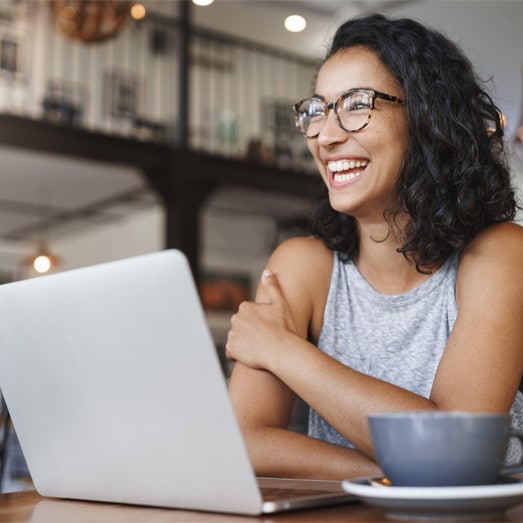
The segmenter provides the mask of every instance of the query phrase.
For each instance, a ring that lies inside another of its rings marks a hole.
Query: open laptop
[[[274,487],[271,479],[256,479],[227,393],[227,387],[187,260],[179,250],[167,250],[159,252],[27,280],[0,285],[0,386],[11,415],[36,490],[44,496],[223,512],[253,514],[345,502],[356,499],[342,490],[340,482],[296,480],[276,480],[277,487],[289,487],[289,497],[264,501],[261,487]]]

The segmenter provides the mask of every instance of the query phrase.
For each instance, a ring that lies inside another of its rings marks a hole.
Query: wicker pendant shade
[[[131,2],[124,0],[51,0],[50,7],[53,21],[58,30],[67,37],[87,43],[96,43],[105,41],[115,36],[123,27],[129,17]]]

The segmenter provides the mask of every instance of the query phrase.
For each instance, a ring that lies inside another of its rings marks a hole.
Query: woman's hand
[[[268,370],[273,359],[289,337],[296,335],[296,329],[289,305],[283,294],[276,275],[271,270],[265,270],[262,275],[261,281],[256,302],[243,302],[240,306],[238,312],[231,317],[231,328],[229,332],[226,347],[226,356],[232,360],[239,361],[248,367]]]

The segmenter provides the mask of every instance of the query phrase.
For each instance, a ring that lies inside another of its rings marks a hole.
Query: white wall
[[[509,136],[514,133],[523,110],[523,32],[522,28],[523,16],[523,1],[519,0],[425,0],[405,4],[391,10],[395,15],[413,17],[440,30],[461,46],[476,68],[482,78],[486,80],[493,79],[490,85],[496,102],[507,118]]]
[[[138,210],[131,214],[101,226],[89,227],[82,231],[79,235],[65,237],[54,241],[51,246],[60,256],[63,262],[58,269],[66,270],[112,260],[153,252],[164,248],[164,213],[162,207],[156,206],[143,210]]]
[[[102,223],[87,223],[78,229],[75,234],[55,236],[44,244],[51,254],[57,257],[57,265],[49,273],[58,272],[156,251],[164,249],[164,210],[159,206],[152,206]],[[17,245],[12,243],[0,242],[0,258],[2,269],[11,270],[14,279],[30,278],[40,276],[31,266],[31,260],[35,253],[34,247],[26,243]]]

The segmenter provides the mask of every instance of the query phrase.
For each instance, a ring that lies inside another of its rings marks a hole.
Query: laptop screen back
[[[169,250],[0,286],[0,384],[36,488],[42,495],[240,513],[258,513],[261,505],[260,494],[228,396],[224,378],[187,261],[180,251]]]

